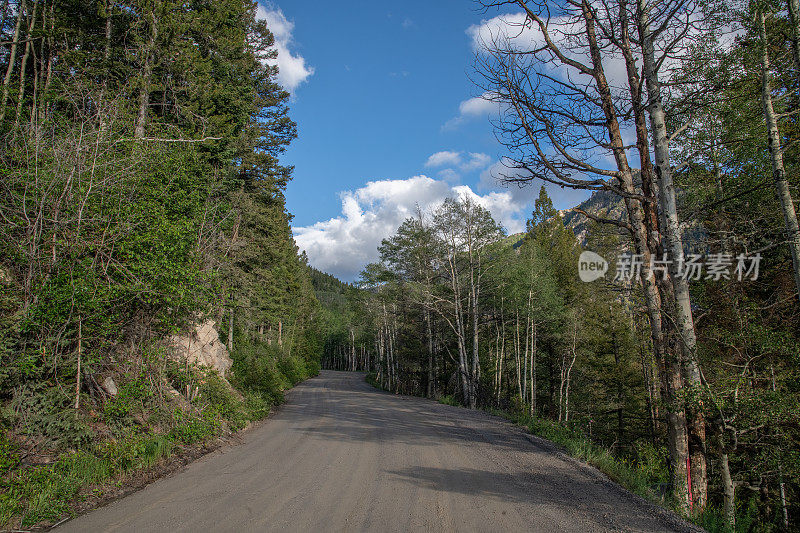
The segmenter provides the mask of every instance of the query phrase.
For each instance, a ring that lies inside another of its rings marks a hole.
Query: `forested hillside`
[[[797,527],[800,470],[799,307],[800,266],[796,207],[799,161],[800,62],[797,2],[534,3],[521,1],[485,3],[487,7],[509,4],[522,10],[525,21],[483,43],[476,60],[476,77],[485,95],[503,110],[493,125],[506,150],[505,171],[495,177],[511,185],[548,183],[595,192],[593,198],[562,218],[542,187],[521,246],[512,241],[479,202],[467,194],[407,220],[380,248],[380,260],[363,270],[359,291],[346,291],[349,321],[324,361],[332,367],[366,369],[379,386],[398,393],[422,395],[473,408],[498,409],[596,465],[641,494],[670,506],[713,531],[787,530]],[[581,282],[579,256],[588,249],[608,260],[607,272],[594,281]]]
[[[253,0],[0,0],[0,528],[16,530],[51,525],[188,461],[268,414],[286,390],[323,368],[366,372],[368,381],[392,393],[414,395],[499,414],[565,447],[626,487],[714,531],[790,531],[800,524],[800,232],[797,213],[800,154],[800,12],[799,0],[475,1],[471,7],[508,15],[468,27],[477,95],[434,131],[450,134],[490,108],[501,161],[463,146],[433,153],[423,165],[443,179],[378,180],[341,194],[343,215],[312,226],[316,248],[352,254],[341,266],[362,258],[361,241],[398,224],[392,213],[415,213],[387,237],[352,285],[311,267],[294,242],[284,194],[293,172],[284,152],[298,134],[276,63],[294,24],[281,14],[269,28]],[[392,478],[372,496],[381,501],[397,482],[467,503],[487,498],[531,504],[531,480],[512,463],[517,448],[487,455],[484,444],[511,441],[509,427],[472,416],[472,429],[457,428],[457,408],[394,416],[392,396],[371,391],[351,374],[332,373],[304,388],[304,408],[285,412],[307,419],[279,425],[316,465],[336,459],[336,474],[365,476],[386,464],[364,462],[350,438],[383,456],[420,437],[433,468],[427,473],[404,448],[408,469],[357,486]],[[339,145],[323,134],[340,126],[392,128],[376,111],[392,98],[408,98],[396,110],[423,109],[404,86],[398,94],[341,83],[356,104],[341,104],[323,91],[340,124],[319,122],[329,154],[351,163],[346,144],[363,148],[363,138]],[[498,217],[517,212],[524,196],[493,190],[483,197],[458,180],[469,174],[538,193],[523,232],[509,236]],[[447,470],[439,459],[469,438],[474,457],[497,457],[496,470]],[[559,212],[547,191],[584,190],[588,201]],[[318,472],[293,480],[290,472],[304,455],[289,455],[281,486],[304,492]],[[418,28],[409,16],[381,34],[394,47]],[[581,487],[578,473],[546,499],[556,509]],[[318,514],[310,500],[288,496],[308,517]],[[314,71],[297,55],[298,85]],[[359,478],[349,476],[314,484],[318,491]],[[247,479],[259,484],[273,473],[255,468]],[[388,73],[395,83],[412,83],[412,72]],[[228,480],[229,496],[250,486]],[[368,91],[381,96],[380,106],[368,106]],[[356,405],[371,394],[382,406]],[[353,38],[343,22],[335,38]],[[400,184],[403,203],[388,202]],[[264,451],[242,454],[257,463]],[[454,416],[437,426],[437,412]],[[488,439],[476,427],[498,432]]]
[[[212,2],[21,0],[1,3],[0,15],[2,91],[0,97],[0,427],[0,525],[23,526],[60,519],[84,488],[155,464],[162,458],[263,417],[289,387],[317,371],[322,342],[313,323],[318,317],[310,270],[293,241],[283,195],[293,169],[280,163],[281,153],[298,133],[286,107],[290,95],[276,83],[274,38],[263,21],[256,21],[254,3],[244,0],[221,0]],[[196,364],[194,343],[216,358],[225,376]]]

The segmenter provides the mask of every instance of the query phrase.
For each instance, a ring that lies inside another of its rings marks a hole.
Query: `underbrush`
[[[534,434],[558,445],[569,455],[595,467],[624,488],[658,505],[680,513],[668,494],[669,474],[665,467],[667,461],[666,450],[658,449],[649,443],[637,443],[629,457],[618,457],[609,449],[592,441],[579,429],[547,419],[532,417],[529,413],[520,411],[514,412],[489,408],[487,412],[508,420]],[[689,517],[692,522],[711,533],[731,533],[751,531],[757,522],[758,510],[755,499],[738,502],[736,513],[736,529],[732,529],[726,524],[722,510],[710,503],[702,513]],[[452,406],[463,407],[454,395],[443,395],[438,398],[439,403]],[[366,381],[376,387],[380,388],[373,374],[367,374]]]
[[[590,441],[585,434],[577,429],[545,419],[531,417],[528,413],[515,414],[490,409],[489,411],[524,427],[533,434],[542,437],[563,447],[568,454],[593,466],[605,474],[611,479],[628,490],[658,505],[672,510],[681,515],[678,507],[668,494],[669,474],[664,465],[667,461],[666,450],[656,448],[650,443],[638,443],[630,457],[626,458],[616,456],[607,448]],[[686,518],[710,533],[724,533],[749,532],[757,521],[758,509],[754,499],[746,501],[740,501],[736,511],[736,527],[734,532],[726,523],[722,511],[710,503],[703,512]]]
[[[456,396],[450,395],[443,395],[438,398],[439,403],[452,406],[459,406],[461,405],[455,397]]]
[[[604,473],[611,479],[632,492],[662,506],[670,504],[658,488],[665,486],[668,481],[667,474],[663,469],[664,459],[660,451],[648,444],[642,444],[637,447],[635,456],[629,459],[617,457],[608,449],[592,442],[580,431],[557,422],[531,416],[527,413],[514,414],[503,411],[488,410],[493,413],[526,428],[531,433],[546,439],[563,447],[567,453],[595,467]]]
[[[118,386],[116,395],[82,395],[81,409],[73,409],[73,398],[62,388],[41,383],[27,388],[23,385],[1,412],[0,421],[0,527],[15,529],[56,522],[74,513],[76,503],[94,496],[102,499],[104,488],[124,485],[134,474],[151,469],[169,457],[246,427],[249,423],[267,416],[272,407],[282,402],[285,390],[318,372],[317,366],[263,343],[242,343],[233,356],[234,364],[228,381],[209,369],[154,357],[155,364],[145,363],[113,374]]]

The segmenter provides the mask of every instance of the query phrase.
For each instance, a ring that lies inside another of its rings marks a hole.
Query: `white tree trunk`
[[[643,71],[648,93],[648,108],[652,132],[659,201],[661,209],[661,229],[663,233],[663,243],[671,261],[669,269],[675,301],[674,306],[675,325],[681,341],[681,372],[686,383],[697,391],[702,387],[701,373],[696,357],[696,338],[692,314],[688,280],[680,274],[680,262],[683,258],[683,245],[677,211],[676,193],[670,159],[665,113],[663,108],[660,83],[655,56],[655,48],[649,22],[647,0],[638,0],[638,18],[643,64]],[[688,409],[688,430],[692,437],[689,441],[695,444],[690,447],[693,500],[696,511],[704,509],[707,499],[707,470],[705,454],[705,422],[700,408]]]
[[[768,137],[768,143],[776,192],[782,209],[787,232],[788,242],[792,257],[796,290],[800,291],[800,229],[784,166],[783,155],[776,114],[774,110],[771,92],[770,73],[770,62],[768,50],[764,12],[759,8],[756,18],[761,42],[761,96]]]

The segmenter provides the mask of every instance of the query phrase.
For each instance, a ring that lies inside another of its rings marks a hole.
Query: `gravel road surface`
[[[287,401],[269,420],[245,433],[241,444],[222,448],[188,465],[185,469],[107,506],[60,525],[57,532],[118,531],[125,532],[204,531],[501,531],[586,532],[601,531],[697,531],[691,525],[620,488],[594,469],[562,454],[552,444],[527,434],[499,418],[422,399],[389,394],[370,387],[360,373],[325,371],[288,392]]]

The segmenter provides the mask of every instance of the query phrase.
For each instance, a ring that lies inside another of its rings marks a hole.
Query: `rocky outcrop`
[[[208,319],[196,325],[186,334],[172,336],[169,340],[174,350],[175,357],[179,360],[206,366],[215,370],[224,377],[232,365],[232,360],[226,346],[221,342],[213,320]]]

